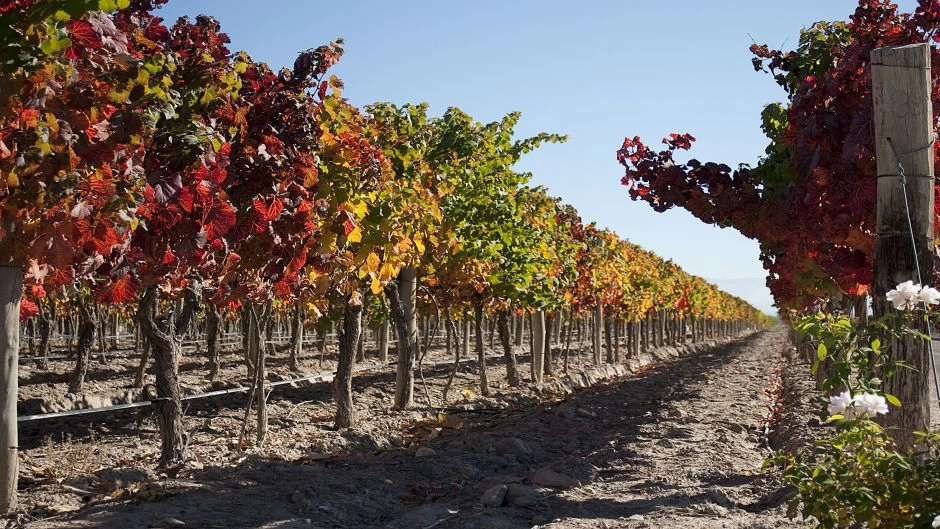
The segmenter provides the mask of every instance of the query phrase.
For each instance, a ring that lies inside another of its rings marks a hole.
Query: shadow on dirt
[[[728,498],[690,494],[671,486],[649,481],[647,486],[667,493],[653,498],[624,501],[598,498],[576,501],[546,491],[528,507],[479,508],[480,495],[492,485],[508,483],[526,484],[534,471],[546,467],[588,485],[604,477],[606,468],[649,465],[630,446],[641,440],[642,426],[661,422],[660,411],[697,395],[690,385],[706,379],[710,370],[734,360],[756,342],[757,334],[738,341],[649,367],[638,375],[565,396],[558,395],[532,407],[452,414],[460,421],[457,429],[442,429],[435,438],[424,438],[419,445],[431,450],[416,458],[414,446],[402,449],[377,447],[373,438],[349,430],[349,454],[300,464],[249,458],[236,469],[208,468],[195,476],[208,490],[192,491],[154,503],[98,506],[64,525],[45,524],[41,527],[145,527],[171,516],[193,527],[364,528],[368,527],[398,529],[429,526],[455,528],[527,528],[559,518],[584,518],[603,512],[605,518],[629,517],[667,507],[685,508],[697,502],[732,503]],[[329,384],[284,391],[276,397],[294,403],[331,397]],[[224,397],[195,403],[189,414],[216,413],[219,407],[242,408],[245,397]],[[353,379],[357,393],[387,382],[390,374],[367,373]],[[733,475],[712,478],[730,484],[748,484],[748,476]],[[112,428],[127,428],[131,417],[115,415],[108,420]],[[75,421],[68,426],[79,431],[91,422]],[[447,374],[450,366],[439,366],[426,371]],[[682,425],[669,429],[670,435],[683,436]],[[513,453],[506,446],[520,446],[526,446]]]

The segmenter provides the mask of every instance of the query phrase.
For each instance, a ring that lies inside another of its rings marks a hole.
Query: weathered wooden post
[[[15,263],[0,263],[0,513],[7,513],[16,507],[16,499],[18,468],[17,449],[18,445],[17,416],[19,330],[19,317],[22,288],[22,264]]]
[[[540,310],[533,313],[531,317],[531,325],[533,333],[532,362],[532,378],[534,383],[539,384],[543,383],[545,352],[547,339],[545,325],[545,312]]]
[[[594,314],[593,343],[593,359],[595,365],[600,365],[602,361],[602,350],[603,344],[602,337],[602,333],[604,325],[604,314],[602,301],[598,300],[594,308]]]
[[[877,172],[877,230],[874,267],[874,308],[876,316],[895,310],[885,298],[886,291],[907,280],[929,285],[932,280],[934,208],[933,119],[931,109],[930,47],[927,43],[879,48],[871,53]],[[911,448],[915,441],[913,431],[927,431],[929,424],[928,344],[921,340],[909,338],[890,344],[890,353],[895,360],[902,361],[914,369],[899,369],[885,384],[885,391],[898,397],[904,406],[890,411],[884,419],[885,427],[894,428],[893,436],[902,449]]]

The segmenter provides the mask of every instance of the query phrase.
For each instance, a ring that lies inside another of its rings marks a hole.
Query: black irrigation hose
[[[18,361],[24,363],[35,362],[41,360],[63,360],[74,359],[74,355],[61,355],[39,356],[19,355]],[[99,352],[89,354],[92,358],[104,356],[112,358],[134,358],[139,357],[139,354],[131,355],[121,355],[113,354],[112,352],[135,351],[135,348],[126,348],[111,349],[111,352],[103,354]],[[236,345],[240,343],[240,339],[230,341],[220,341],[218,346]],[[200,344],[204,342],[189,341],[184,343],[182,347],[187,348]],[[314,345],[320,341],[315,339],[307,340],[305,339],[303,343]],[[269,340],[269,343],[280,345],[288,343],[287,341],[273,341]],[[398,340],[389,340],[387,344],[395,344]]]
[[[16,417],[18,423],[57,418],[130,409],[148,406],[152,404],[153,400],[145,400],[130,403],[46,413]],[[306,381],[317,382],[329,382],[335,374],[333,371],[325,371],[311,375],[285,380],[272,381],[268,383],[273,387]],[[185,401],[249,391],[250,387],[239,386],[233,388],[183,396],[180,400]],[[357,373],[391,366],[398,363],[394,361],[383,364],[377,363],[368,364],[355,368],[352,372]],[[425,364],[429,366],[446,365],[453,365],[453,360],[443,360]],[[501,354],[488,355],[487,358],[503,358]],[[459,361],[462,362],[476,361],[476,358],[468,358]]]

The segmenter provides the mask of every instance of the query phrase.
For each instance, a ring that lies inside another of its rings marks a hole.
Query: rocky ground
[[[458,374],[451,403],[404,413],[390,411],[394,376],[389,369],[365,373],[354,379],[361,426],[343,431],[332,430],[328,383],[275,392],[271,398],[271,434],[262,448],[237,445],[244,395],[194,401],[187,415],[192,463],[172,477],[151,472],[157,453],[156,431],[146,420],[139,434],[135,429],[136,411],[99,418],[93,426],[86,417],[23,429],[22,512],[12,524],[38,529],[184,527],[215,528],[640,528],[770,528],[798,526],[783,516],[785,491],[774,475],[759,472],[769,444],[786,445],[797,436],[812,436],[814,407],[798,391],[811,395],[804,368],[783,369],[789,345],[784,328],[775,328],[726,344],[697,350],[644,367],[633,365],[634,375],[598,382],[613,369],[586,371],[585,377],[559,378],[544,387],[511,391],[502,379],[503,367],[495,361],[489,370],[494,394],[483,399],[474,391],[475,365],[467,363]],[[427,391],[438,399],[449,368],[442,366],[426,369]],[[41,442],[51,429],[74,436],[70,442]],[[764,427],[768,417],[780,422],[773,431]],[[775,416],[768,411],[774,402],[783,403]],[[592,384],[592,388],[567,392],[575,385]],[[418,403],[424,401],[423,384],[418,383]],[[784,384],[783,376],[801,379]]]

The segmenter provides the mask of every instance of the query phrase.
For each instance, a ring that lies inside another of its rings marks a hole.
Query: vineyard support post
[[[894,311],[885,297],[885,293],[901,282],[912,280],[926,284],[932,283],[934,193],[933,122],[931,99],[930,48],[928,44],[876,48],[871,54],[877,171],[877,234],[875,242],[874,277],[874,308],[876,316]],[[885,391],[898,397],[904,405],[885,416],[884,425],[893,429],[895,440],[902,449],[911,448],[915,442],[914,431],[926,431],[929,426],[928,344],[921,340],[910,338],[889,344],[893,359],[904,362],[914,369],[899,369],[885,383]],[[901,185],[902,171],[907,191],[906,199]],[[912,238],[918,257],[914,258]]]
[[[16,498],[18,469],[17,448],[18,444],[17,421],[18,367],[19,337],[19,317],[22,288],[22,266],[18,263],[2,263],[0,267],[0,322],[0,513],[6,514],[16,507]]]
[[[603,344],[602,340],[603,320],[604,322],[603,306],[602,302],[598,300],[596,303],[594,310],[593,346],[593,359],[595,365],[600,365],[602,361],[602,351],[601,351]]]
[[[531,317],[531,325],[533,333],[532,362],[532,378],[534,383],[539,384],[543,383],[545,352],[547,339],[545,325],[545,312],[540,310],[533,313]]]
[[[518,347],[522,346],[523,342],[524,332],[524,323],[525,315],[519,315],[514,318],[515,326],[514,341],[514,345]]]
[[[378,361],[383,364],[388,362],[389,338],[390,323],[387,317],[380,325],[378,333]]]
[[[470,321],[469,313],[465,313],[463,319],[461,323],[462,329],[462,342],[461,346],[462,348],[461,353],[464,357],[468,357],[470,353],[471,319]]]
[[[551,350],[553,342],[554,316],[553,312],[544,312],[544,338],[542,355],[543,361],[543,374],[547,376],[551,374]]]

